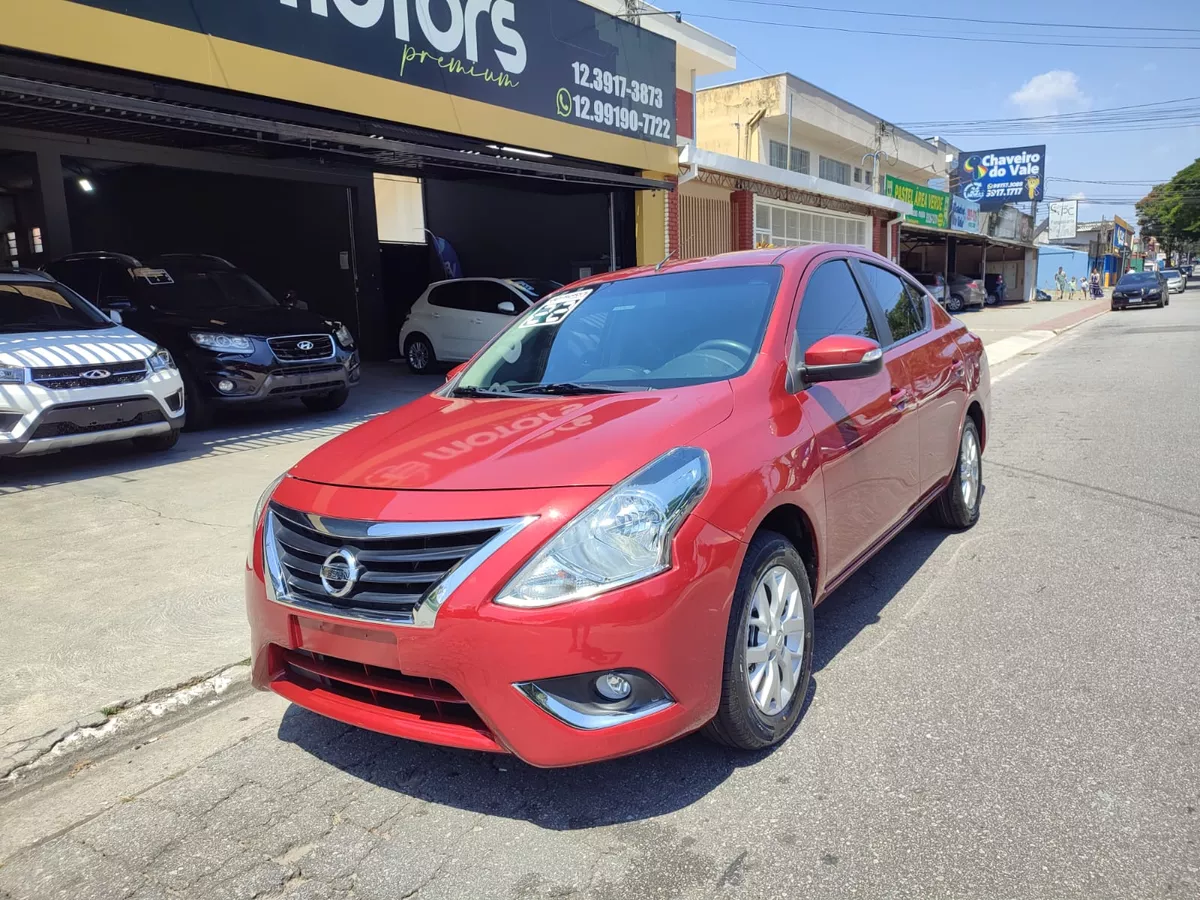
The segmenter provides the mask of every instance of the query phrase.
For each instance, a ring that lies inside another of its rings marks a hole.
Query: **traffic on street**
[[[1046,28],[1104,43],[1111,26],[1043,20],[1043,9],[1005,10],[1011,70],[971,95],[952,83],[938,99],[848,72],[798,75],[862,50],[971,43],[948,6],[891,20],[882,8],[812,10],[699,0],[672,12],[635,0],[284,1],[252,10],[230,0],[158,5],[56,0],[30,10],[0,3],[0,260],[0,521],[7,529],[0,699],[0,900],[214,898],[257,900],[871,898],[1135,898],[1200,896],[1200,485],[1193,469],[1200,419],[1190,375],[1200,360],[1200,160],[1186,143],[1200,117],[1188,98],[1154,104],[1154,149],[1095,159],[1090,134],[1128,143],[1148,120],[1069,39],[1061,49],[1074,68],[1043,71]],[[1190,49],[1150,25],[1137,40],[1165,40],[1161,80]],[[828,37],[808,59],[781,35]]]

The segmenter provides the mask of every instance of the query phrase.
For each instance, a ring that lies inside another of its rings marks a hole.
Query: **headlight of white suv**
[[[540,608],[587,598],[651,577],[670,568],[670,545],[679,527],[704,494],[710,482],[710,467],[707,452],[686,446],[669,451],[609,490],[552,537],[522,568],[494,601],[500,605],[528,608]]]
[[[190,335],[192,341],[200,347],[217,352],[236,354],[249,354],[253,352],[253,342],[246,336],[215,333],[193,332]]]
[[[174,369],[175,365],[172,356],[166,348],[159,347],[151,357],[147,361],[152,372],[159,372]]]
[[[26,382],[26,368],[19,366],[9,366],[0,366],[0,384],[21,384]]]

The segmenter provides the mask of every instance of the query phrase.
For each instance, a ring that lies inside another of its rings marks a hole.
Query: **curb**
[[[100,749],[106,743],[116,744],[116,737],[131,738],[173,719],[202,704],[206,707],[250,691],[250,664],[246,661],[224,666],[175,685],[161,688],[107,707],[101,711],[80,717],[30,740],[15,750],[8,750],[0,760],[0,791],[10,788],[22,780],[38,775],[45,776],[60,770],[75,757],[86,751],[108,752]]]
[[[997,366],[1029,351],[1035,347],[1112,311],[1106,306],[1088,314],[1077,320],[1064,324],[1057,328],[1034,329],[1002,339],[985,348],[989,366]],[[1047,324],[1053,325],[1053,319]]]

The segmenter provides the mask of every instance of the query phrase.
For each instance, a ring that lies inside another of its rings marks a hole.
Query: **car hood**
[[[177,311],[156,309],[154,314],[156,324],[223,333],[266,337],[301,334],[328,334],[330,329],[325,318],[310,311],[279,306],[255,308],[236,307],[216,308],[192,311]]]
[[[613,485],[669,449],[686,444],[730,416],[734,397],[728,381],[693,387],[627,394],[499,399],[453,399],[431,394],[333,439],[300,461],[290,472],[292,476],[318,483],[369,488],[452,491]]]
[[[52,367],[90,365],[147,359],[155,351],[155,344],[127,328],[115,326],[109,328],[69,330],[51,332],[15,333],[0,332],[0,365],[32,367]]]

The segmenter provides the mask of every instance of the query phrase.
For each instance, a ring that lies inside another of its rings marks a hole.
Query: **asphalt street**
[[[1192,290],[1163,309],[1107,314],[996,368],[982,517],[972,532],[952,535],[920,522],[902,534],[816,612],[816,671],[807,713],[791,737],[771,752],[740,756],[693,737],[639,756],[574,770],[535,771],[511,758],[442,750],[347,728],[258,693],[223,702],[142,744],[105,759],[79,761],[69,776],[0,796],[0,898],[20,898],[532,898],[1091,898],[1195,897],[1200,894],[1200,485],[1195,448],[1200,445],[1200,291]]]

